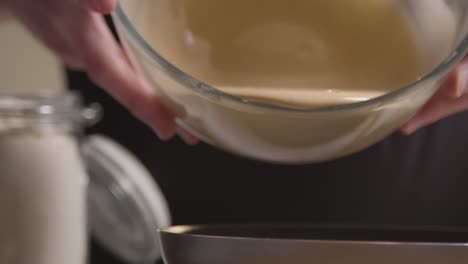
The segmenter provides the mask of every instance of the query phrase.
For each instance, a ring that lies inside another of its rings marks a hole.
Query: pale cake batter
[[[415,37],[405,14],[395,0],[349,0],[345,1],[299,0],[174,0],[168,1],[158,0],[152,5],[147,3],[145,11],[153,15],[146,15],[145,26],[154,33],[143,35],[161,55],[188,74],[215,87],[237,96],[294,106],[311,107],[359,101],[374,97],[412,82],[423,73]]]

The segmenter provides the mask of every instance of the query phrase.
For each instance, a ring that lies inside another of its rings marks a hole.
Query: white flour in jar
[[[86,174],[79,155],[77,144],[73,137],[54,125],[48,125],[33,121],[27,122],[22,119],[0,119],[0,263],[25,264],[85,264],[87,247],[86,208]]]

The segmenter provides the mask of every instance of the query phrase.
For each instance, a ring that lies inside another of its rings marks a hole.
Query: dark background
[[[468,226],[468,214],[466,208],[468,200],[468,113],[459,114],[420,131],[409,137],[396,133],[378,144],[362,152],[331,162],[301,166],[274,165],[243,159],[223,152],[204,144],[193,147],[186,146],[177,138],[165,143],[159,141],[152,131],[135,119],[112,99],[89,81],[85,74],[68,71],[69,88],[81,91],[87,102],[100,102],[105,108],[104,120],[87,132],[104,134],[116,140],[134,153],[152,172],[167,198],[175,224],[249,223],[256,222],[296,222],[319,223],[382,224],[413,226],[430,225],[456,227]],[[118,263],[94,244],[92,251],[92,263]]]
[[[422,130],[409,137],[397,133],[365,151],[334,161],[304,166],[272,165],[235,157],[204,144],[193,147],[186,146],[177,138],[165,143],[159,141],[152,131],[135,119],[104,92],[90,82],[86,75],[79,72],[67,71],[70,89],[81,91],[86,102],[99,102],[105,109],[104,120],[87,132],[107,135],[132,151],[153,174],[168,200],[174,224],[185,224],[298,222],[330,224],[334,223],[371,225],[378,224],[412,226],[468,227],[468,213],[466,209],[468,202],[468,113],[459,114]],[[120,263],[93,242],[91,252],[92,264],[109,264]]]

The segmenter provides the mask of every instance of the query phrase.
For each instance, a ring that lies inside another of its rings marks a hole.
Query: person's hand
[[[164,140],[169,140],[176,132],[189,144],[195,144],[198,140],[189,133],[178,127],[170,113],[164,108],[150,88],[146,87],[144,83],[139,77],[129,63],[121,48],[114,39],[102,16],[112,11],[115,7],[117,0],[43,0],[39,1],[23,0],[0,0],[0,6],[4,6],[25,25],[54,52],[61,58],[66,65],[72,68],[86,71],[94,82],[103,88],[137,117],[151,127]]]
[[[403,133],[410,134],[423,127],[433,123],[443,118],[468,109],[468,55],[461,64],[460,63],[450,75],[438,91],[415,116],[402,127]]]
[[[4,1],[0,0],[0,22],[1,22],[5,21],[9,19],[11,15],[7,8],[6,7],[6,3]]]

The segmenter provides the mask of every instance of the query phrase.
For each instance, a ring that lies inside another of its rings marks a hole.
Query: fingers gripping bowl
[[[161,54],[148,40],[163,36],[158,34],[158,28],[170,28],[163,37],[171,36],[170,25],[148,26],[147,20],[163,14],[154,10],[162,10],[173,2],[185,2],[178,0],[143,0],[139,1],[121,0],[113,17],[125,49],[137,71],[156,91],[161,100],[175,116],[179,124],[208,143],[233,153],[247,157],[271,162],[286,163],[297,163],[318,162],[338,158],[361,150],[379,141],[397,129],[420,109],[436,91],[449,72],[468,52],[468,2],[464,0],[433,0],[429,1],[411,0],[406,1],[392,0],[386,1],[398,5],[408,20],[420,53],[422,70],[414,79],[394,89],[360,100],[316,107],[292,106],[272,101],[268,102],[238,95],[227,90],[207,83],[182,70]],[[377,45],[368,51],[384,54],[391,52],[386,48]],[[184,32],[185,40],[191,45],[198,45],[190,32]],[[394,41],[391,30],[388,30],[389,39],[380,39],[378,43],[386,44]],[[192,62],[195,69],[203,69],[204,59]],[[365,25],[376,23],[379,17],[366,17]],[[228,22],[214,20],[210,22],[222,29]],[[368,54],[353,54],[359,56],[369,58]],[[341,5],[341,1],[330,1]],[[295,99],[302,100],[300,95]],[[178,10],[172,10],[176,15]],[[360,60],[356,59],[356,66]]]

